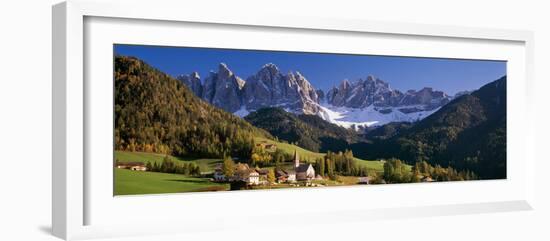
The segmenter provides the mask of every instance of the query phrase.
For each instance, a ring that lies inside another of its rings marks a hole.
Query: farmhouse
[[[241,182],[245,182],[249,185],[258,185],[261,183],[260,178],[260,172],[255,169],[249,167],[248,164],[237,163],[235,166],[234,175],[227,178],[223,173],[221,166],[215,169],[213,176],[214,180],[217,181]]]
[[[147,169],[145,166],[145,164],[141,162],[117,162],[116,165],[117,168],[122,169],[128,169],[136,171],[146,171]]]
[[[258,172],[259,176],[259,183],[263,185],[268,184],[268,176],[269,170],[265,169],[256,168],[255,171]]]
[[[283,170],[279,170],[275,172],[276,179],[278,183],[282,183],[287,182],[287,178],[288,176]]]
[[[278,170],[275,174],[276,178],[278,183],[283,183],[287,182],[291,183],[296,182],[296,172],[293,170]]]
[[[262,148],[263,149],[271,151],[275,151],[277,149],[277,145],[275,144],[265,142],[267,141],[263,141],[255,145]]]
[[[253,169],[248,169],[246,170],[240,170],[236,171],[234,176],[230,177],[230,181],[241,181],[245,182],[250,185],[256,185],[260,184],[259,175],[260,174]]]

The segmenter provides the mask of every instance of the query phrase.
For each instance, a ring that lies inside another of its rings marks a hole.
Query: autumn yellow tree
[[[235,164],[231,157],[229,156],[225,156],[224,159],[222,167],[222,171],[224,175],[226,178],[230,177],[234,175]]]
[[[274,170],[273,169],[269,169],[268,173],[267,174],[267,179],[269,184],[270,184],[274,183],[276,179]]]

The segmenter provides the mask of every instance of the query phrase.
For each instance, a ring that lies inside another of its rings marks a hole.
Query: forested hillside
[[[197,97],[184,85],[179,81],[163,73],[140,60],[130,57],[116,56],[114,77],[115,85],[115,149],[120,150],[153,152],[171,154],[180,156],[221,157],[226,154],[236,157],[249,157],[254,145],[253,136],[270,137],[269,133],[254,127],[242,119],[215,107],[203,101]]]
[[[250,113],[245,119],[255,126],[264,129],[281,140],[287,141],[314,152],[343,151],[350,148],[350,143],[355,143],[361,139],[354,130],[344,128],[328,122],[315,115],[305,115],[303,114],[297,115],[287,112],[280,108],[263,108],[255,112]]]
[[[482,178],[486,179],[506,177],[506,76],[482,87],[478,90],[468,95],[463,95],[444,106],[438,111],[408,128],[403,129],[400,133],[389,139],[370,144],[362,144],[355,146],[354,151],[360,157],[398,157],[412,164],[421,161],[427,161],[432,165],[452,166],[458,169],[467,169],[473,171]]]

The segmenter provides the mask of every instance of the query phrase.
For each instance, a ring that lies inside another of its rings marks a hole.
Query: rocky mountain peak
[[[315,114],[318,107],[318,99],[316,91],[306,78],[300,72],[290,72],[286,75],[282,74],[277,66],[272,63],[264,64],[256,74],[248,78],[244,88],[243,103],[248,111],[257,110],[261,108],[276,106],[295,112]]]
[[[274,64],[273,63],[269,63],[262,66],[262,68],[258,71],[257,75],[261,75],[263,77],[267,77],[270,79],[274,79],[275,77],[276,76],[280,74],[279,68]]]
[[[204,82],[202,94],[202,98],[212,104],[229,112],[234,112],[240,108],[241,104],[242,89],[244,85],[244,80],[233,74],[233,73],[225,63],[219,63],[217,72],[211,71],[209,75]]]
[[[339,86],[339,90],[343,90],[342,91],[346,90],[350,88],[350,83],[348,79],[343,79],[345,80],[342,80]]]
[[[311,90],[309,89],[314,89],[310,82],[299,72],[297,71],[294,73],[289,73],[289,76],[293,75],[298,84],[302,89],[306,89]]]
[[[218,71],[217,73],[219,77],[219,78],[223,79],[227,79],[231,77],[233,74],[231,70],[229,70],[228,66],[224,63],[220,63],[218,67]]]
[[[202,96],[203,87],[201,82],[200,77],[197,72],[194,72],[188,75],[183,74],[176,77],[176,79],[177,79],[187,86],[194,93],[198,96]]]
[[[276,64],[272,63],[268,63],[264,65],[263,65],[261,69],[267,69],[272,70],[276,72],[279,72],[279,70]]]
[[[428,93],[433,92],[433,88],[429,87],[425,87],[423,88],[417,92],[424,93]]]
[[[192,78],[196,79],[200,79],[200,76],[198,72],[192,72],[190,76]]]

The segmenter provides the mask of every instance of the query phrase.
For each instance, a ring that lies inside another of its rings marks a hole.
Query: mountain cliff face
[[[190,88],[193,93],[197,96],[202,96],[203,87],[200,78],[199,74],[196,72],[194,72],[189,75],[180,75],[175,78],[181,81],[181,82]]]
[[[266,64],[254,75],[249,77],[246,81],[237,76],[230,70],[226,64],[221,63],[218,68],[218,72],[211,72],[202,85],[200,78],[196,72],[189,75],[181,75],[176,78],[186,85],[198,96],[210,103],[229,112],[242,116],[246,115],[250,112],[266,107],[278,107],[294,113],[300,113],[314,115],[319,112],[319,101],[318,92],[304,76],[298,72],[290,72],[286,75],[280,72],[277,66],[273,64]]]
[[[244,104],[249,112],[266,107],[279,107],[291,112],[309,114],[316,114],[318,111],[318,99],[317,92],[305,77],[298,72],[290,72],[286,75],[282,74],[274,64],[266,64],[254,75],[247,79],[244,89]]]
[[[380,125],[398,121],[413,122],[424,118],[434,112],[440,107],[448,103],[452,98],[443,92],[427,87],[418,91],[410,90],[404,93],[398,90],[393,90],[388,83],[373,76],[354,81],[344,80],[338,85],[326,92],[316,88],[299,72],[290,72],[284,75],[275,64],[270,63],[265,65],[255,74],[244,80],[234,74],[223,62],[218,68],[218,72],[211,72],[202,84],[197,72],[190,75],[181,75],[176,78],[186,85],[198,96],[210,103],[227,111],[243,117],[253,111],[268,107],[277,107],[296,114],[318,115],[323,119],[335,124],[346,127],[352,127]]]
[[[205,80],[203,89],[202,98],[210,103],[231,113],[239,110],[242,104],[242,89],[245,82],[239,77],[234,74],[224,63],[220,63],[217,72],[210,72],[210,75]]]

